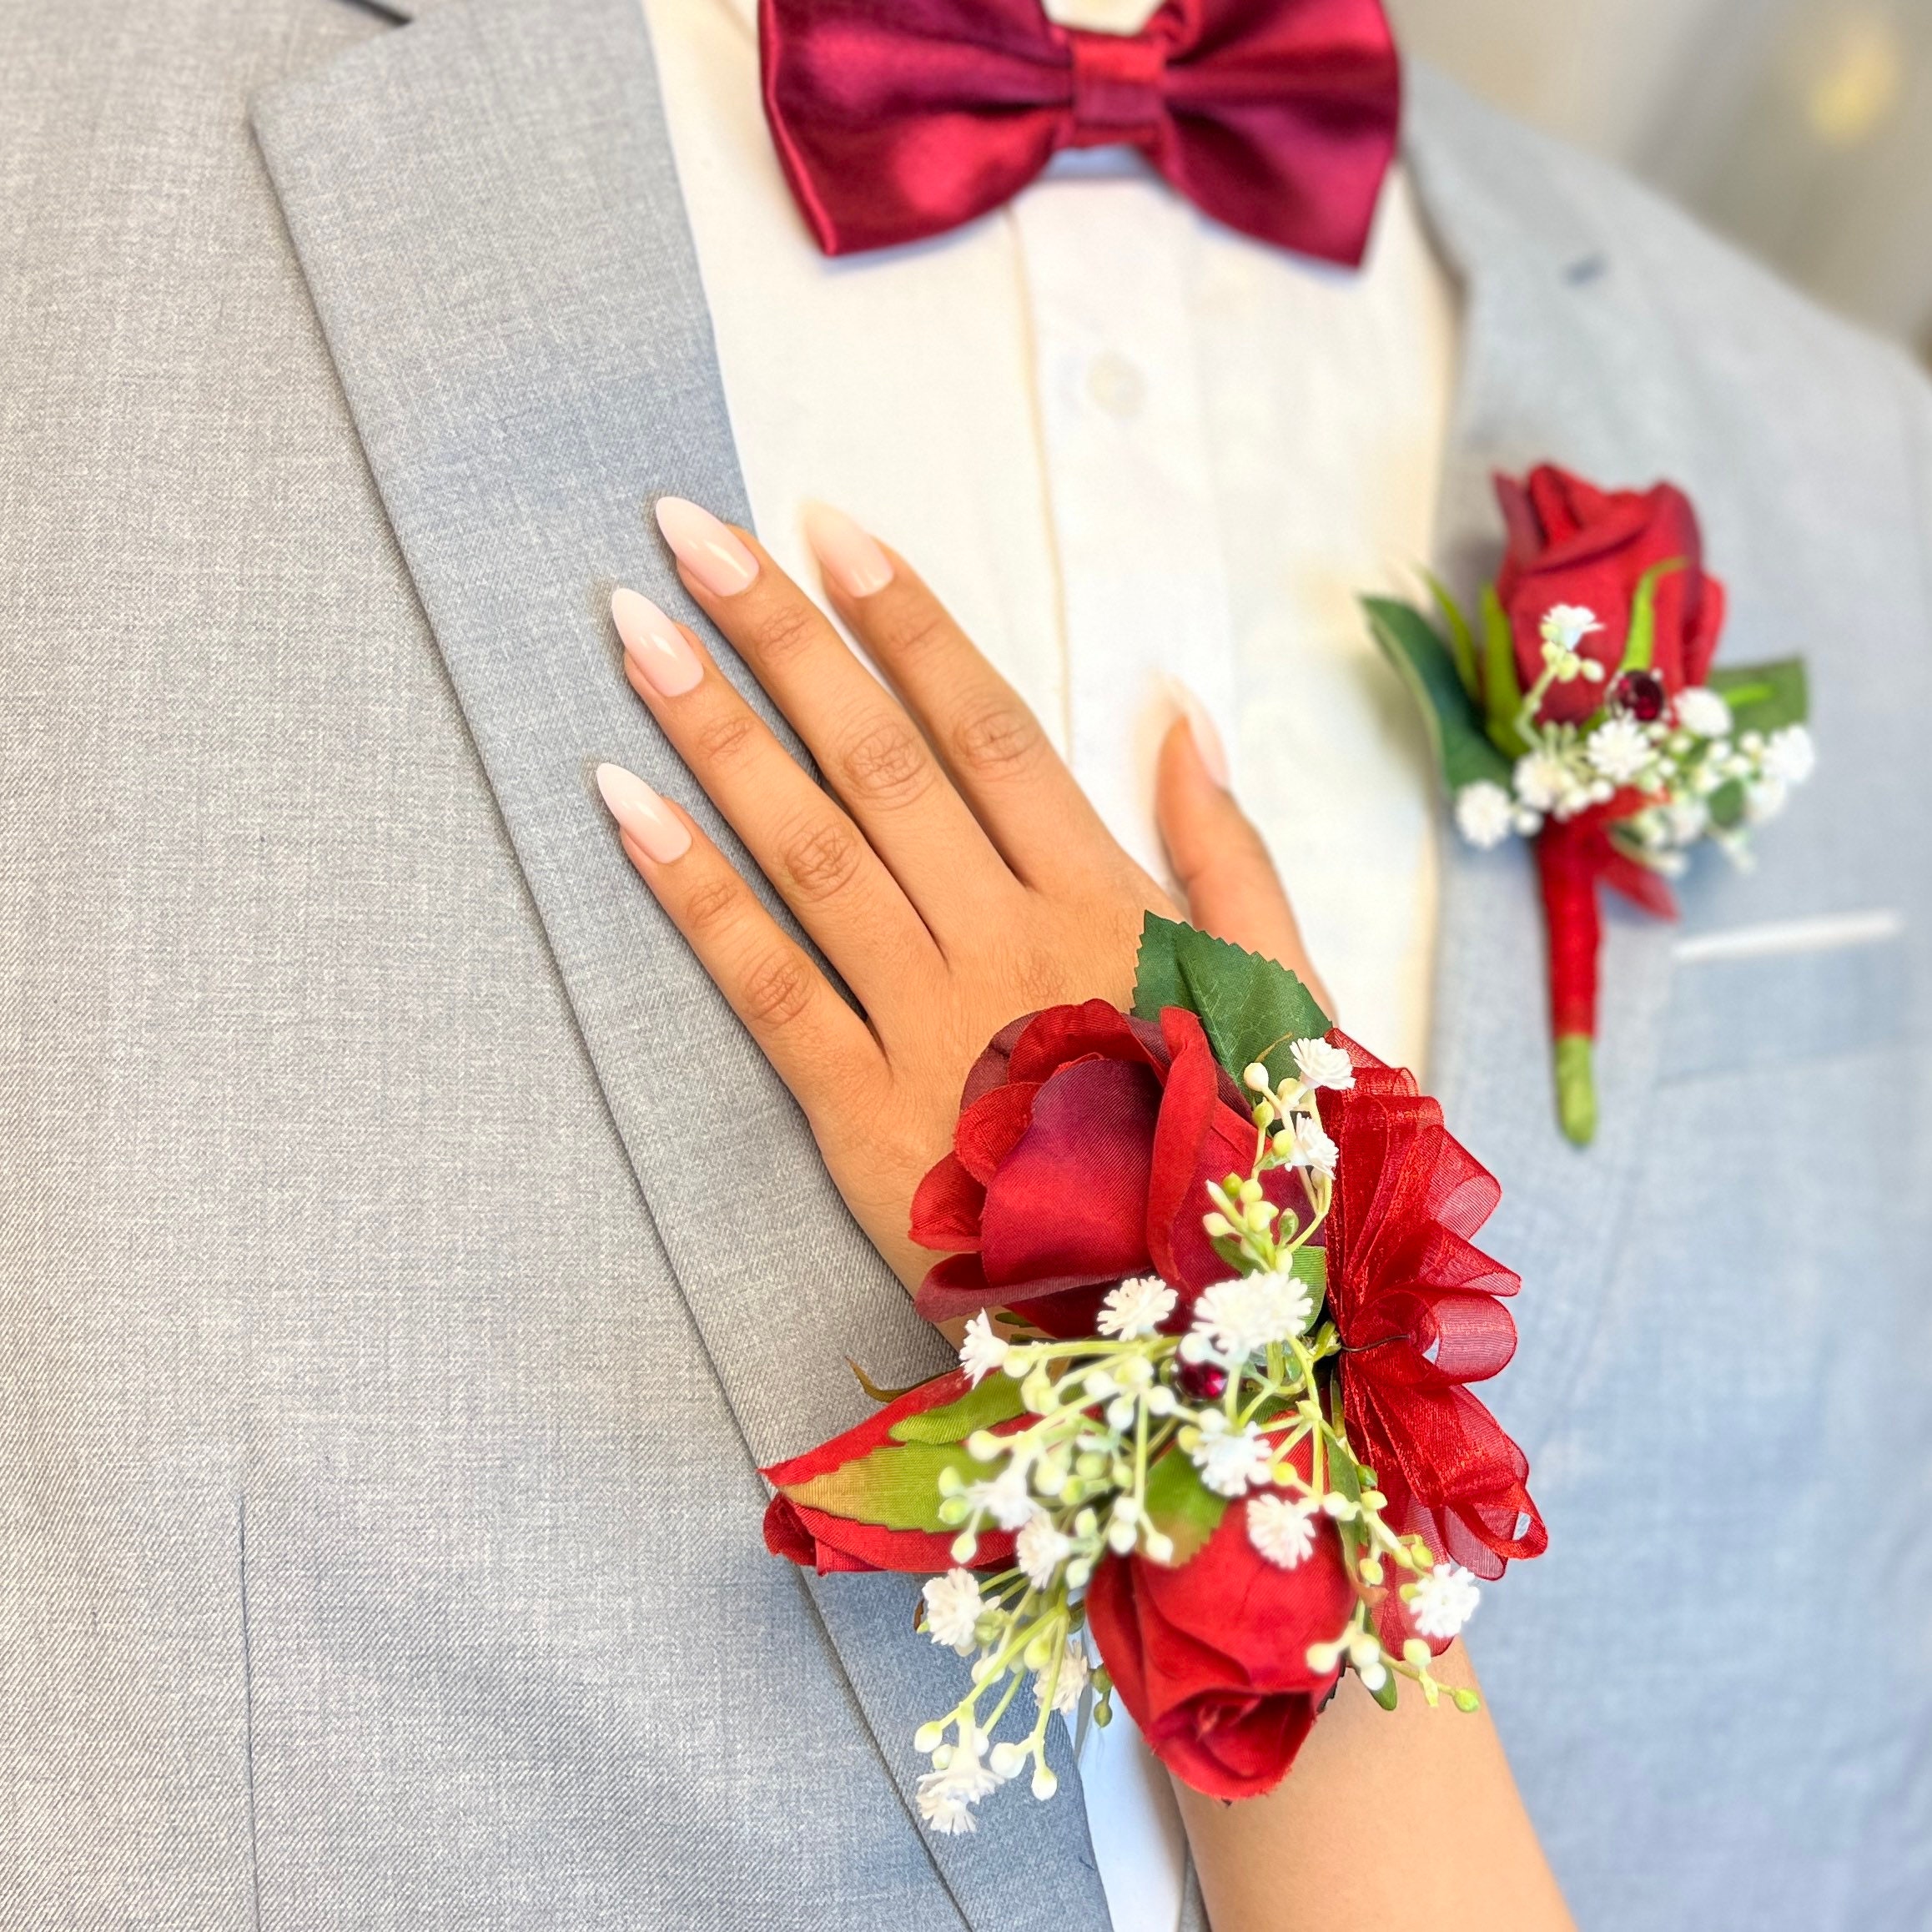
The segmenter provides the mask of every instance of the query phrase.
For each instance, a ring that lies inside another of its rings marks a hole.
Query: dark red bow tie
[[[1037,0],[759,0],[765,108],[784,171],[817,240],[830,255],[878,248],[942,233],[1001,204],[1029,183],[1059,148],[1125,143],[1139,148],[1175,187],[1229,227],[1303,254],[1358,264],[1397,134],[1399,67],[1379,0],[1168,0],[1140,33],[1129,37],[1063,28],[1046,19]]]

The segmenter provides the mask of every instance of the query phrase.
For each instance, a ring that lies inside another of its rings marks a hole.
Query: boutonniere
[[[1546,917],[1557,1094],[1562,1131],[1578,1145],[1593,1139],[1597,1114],[1592,1069],[1602,885],[1659,917],[1677,915],[1669,882],[1686,870],[1690,848],[1709,839],[1736,863],[1748,863],[1751,831],[1777,813],[1814,767],[1804,668],[1798,659],[1744,667],[1714,666],[1726,608],[1723,584],[1703,568],[1698,522],[1688,497],[1673,485],[1608,492],[1552,465],[1538,466],[1524,479],[1496,477],[1508,537],[1498,577],[1483,590],[1475,624],[1433,578],[1434,618],[1396,600],[1364,599],[1376,639],[1421,703],[1462,838],[1484,849],[1518,836],[1533,842]]]
[[[1522,1454],[1467,1386],[1498,1373],[1513,1351],[1516,1276],[1472,1245],[1501,1194],[1414,1082],[1339,1034],[1292,972],[1191,928],[1149,917],[1130,1013],[1097,999],[1028,1015],[998,1034],[969,1074],[952,1150],[923,1181],[912,1210],[914,1240],[942,1254],[918,1298],[935,1319],[971,1313],[958,1369],[908,1391],[868,1391],[884,1405],[857,1428],[768,1470],[767,1547],[822,1573],[890,1568],[926,1575],[919,1620],[926,1636],[962,1658],[958,1700],[909,1740],[930,1762],[917,1803],[935,1831],[972,1831],[978,1803],[1024,1774],[1039,1799],[1055,1791],[1046,1747],[1054,1713],[1104,1725],[1119,1696],[1175,1775],[1224,1800],[1261,1794],[1280,1782],[1345,1669],[1390,1708],[1404,1679],[1429,1703],[1477,1704],[1431,1670],[1507,1562],[1545,1547]]]

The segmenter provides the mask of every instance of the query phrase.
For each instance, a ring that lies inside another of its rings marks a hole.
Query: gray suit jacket
[[[745,514],[703,304],[636,0],[463,0],[399,33],[331,0],[77,0],[0,14],[0,1820],[3,1926],[1100,1928],[1106,1919],[1078,1796],[996,1805],[977,1839],[933,1840],[909,1816],[910,1735],[956,1667],[912,1635],[903,1579],[804,1581],[762,1552],[756,1466],[857,1416],[848,1354],[889,1382],[943,1358],[832,1193],[795,1110],[623,865],[587,777],[608,756],[694,797],[617,675],[603,592],[621,578],[692,616],[646,512],[668,490]],[[1492,1245],[1524,1272],[1522,1348],[1497,1403],[1529,1452],[1552,1547],[1488,1597],[1474,1643],[1528,1803],[1585,1926],[1920,1927],[1932,1914],[1932,1452],[1927,987],[1932,861],[1932,397],[1904,360],[1822,316],[1627,183],[1415,74],[1407,153],[1468,318],[1438,563],[1467,584],[1497,556],[1487,471],[1550,455],[1609,479],[1677,478],[1694,494],[1733,600],[1728,656],[1809,655],[1823,770],[1744,875],[1704,864],[1685,889],[1686,933],[1613,913],[1606,962],[1600,1142],[1578,1155],[1553,1130],[1534,896],[1522,858],[1447,851],[1434,1069],[1453,1123],[1507,1185]]]

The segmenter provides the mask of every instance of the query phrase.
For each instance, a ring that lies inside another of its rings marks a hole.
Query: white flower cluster
[[[1670,875],[1683,870],[1684,848],[1710,835],[1734,858],[1743,858],[1747,830],[1780,812],[1791,788],[1809,777],[1816,760],[1812,739],[1801,723],[1770,732],[1735,732],[1732,709],[1721,693],[1703,686],[1686,689],[1668,702],[1652,673],[1636,673],[1647,702],[1633,708],[1613,683],[1608,703],[1587,726],[1535,723],[1535,712],[1549,683],[1603,679],[1602,667],[1576,652],[1582,634],[1602,628],[1587,608],[1559,605],[1542,620],[1546,673],[1525,702],[1518,724],[1531,746],[1514,765],[1508,787],[1483,779],[1462,787],[1453,803],[1458,831],[1469,843],[1487,850],[1512,836],[1534,837],[1549,819],[1562,823],[1629,788],[1646,793],[1649,801],[1618,828],[1630,856]]]
[[[1411,1618],[1418,1632],[1426,1638],[1448,1639],[1457,1637],[1478,1607],[1481,1590],[1472,1573],[1460,1565],[1452,1562],[1432,1567],[1414,1586],[1407,1601]]]
[[[1306,1285],[1291,1275],[1273,1272],[1240,1276],[1208,1288],[1196,1299],[1192,1330],[1180,1345],[1180,1359],[1191,1364],[1211,1361],[1227,1368],[1304,1333],[1314,1315],[1313,1298]]]
[[[1584,636],[1602,631],[1605,628],[1592,609],[1582,606],[1557,605],[1547,611],[1539,626],[1545,662],[1555,681],[1567,682],[1580,676],[1588,682],[1601,682],[1606,675],[1602,663],[1582,657],[1579,648]]]
[[[1316,1526],[1321,1512],[1318,1504],[1311,1498],[1268,1494],[1250,1500],[1247,1510],[1247,1531],[1250,1542],[1265,1559],[1283,1569],[1293,1569],[1314,1552]]]
[[[990,1738],[968,1722],[962,1724],[957,1744],[938,1746],[933,1753],[933,1770],[918,1779],[915,1797],[922,1818],[937,1833],[948,1836],[975,1831],[977,1826],[973,1806],[998,1789],[1003,1780],[989,1763]]]

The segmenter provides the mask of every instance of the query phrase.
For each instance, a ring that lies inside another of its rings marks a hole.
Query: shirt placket
[[[1037,420],[1061,591],[1068,752],[1075,775],[1118,838],[1157,877],[1167,873],[1152,814],[1154,768],[1160,737],[1174,713],[1170,680],[1181,680],[1205,707],[1228,747],[1235,743],[1235,657],[1224,547],[1216,519],[1204,395],[1189,298],[1195,216],[1155,184],[1130,179],[1044,179],[1012,205],[1034,355]]]

